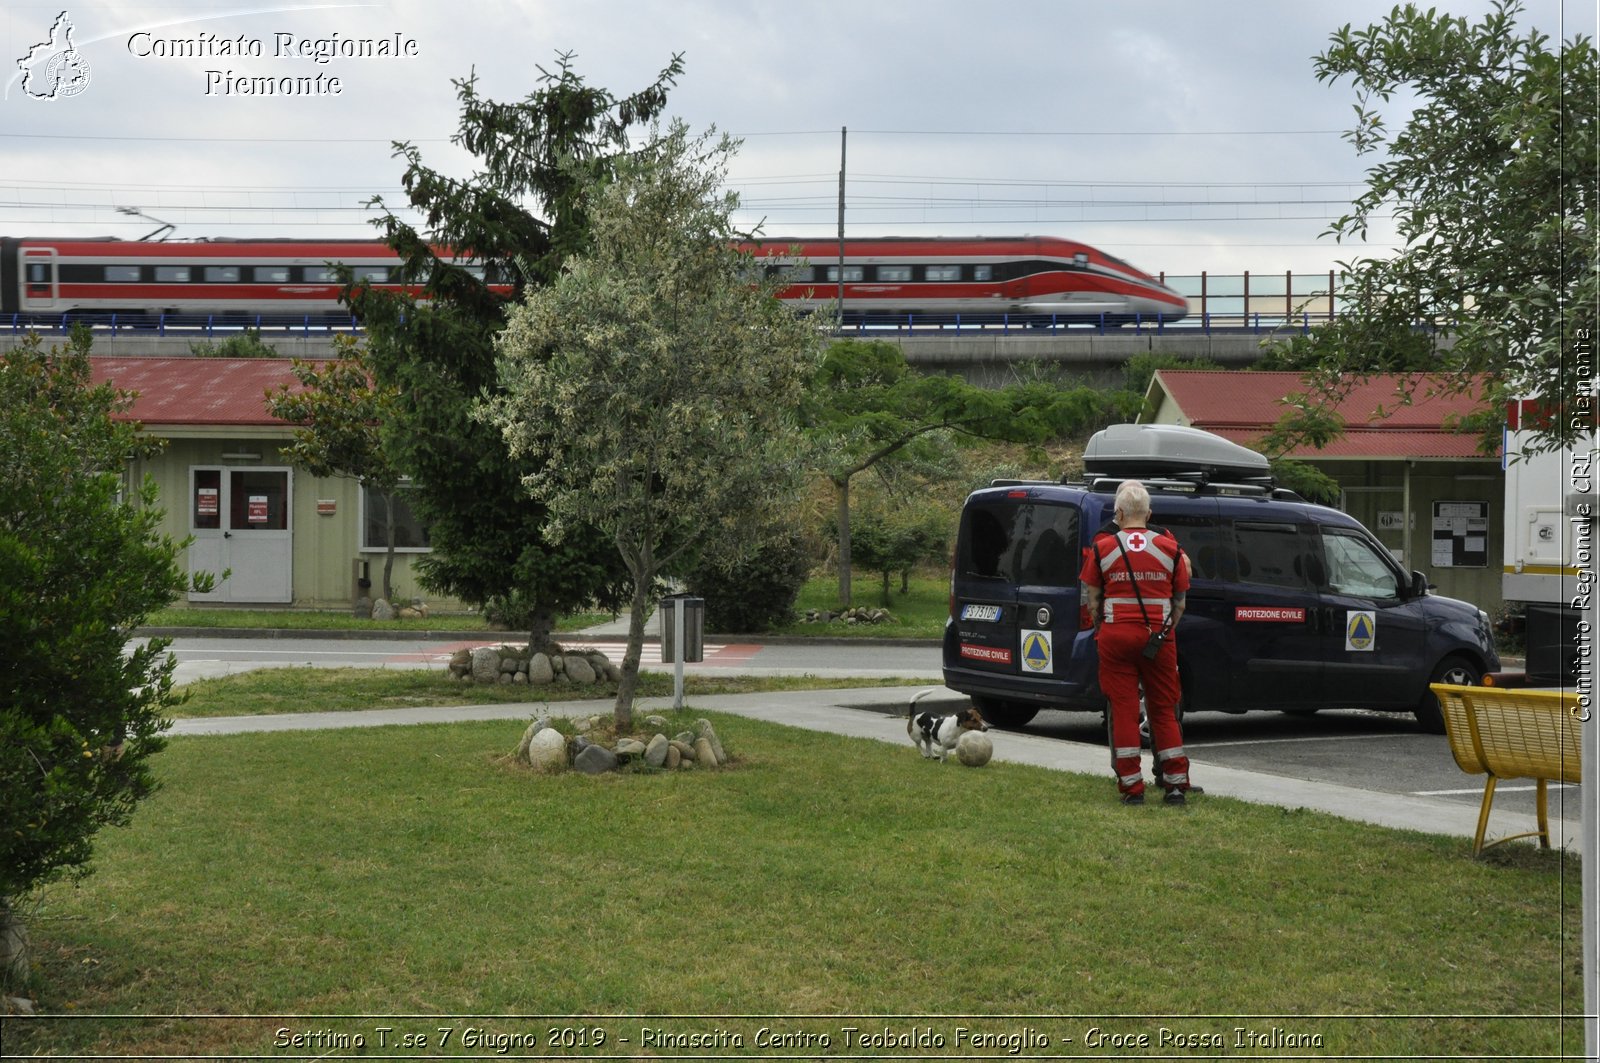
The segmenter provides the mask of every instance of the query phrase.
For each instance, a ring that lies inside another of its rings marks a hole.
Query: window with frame
[[[903,283],[912,281],[912,266],[879,266],[876,270],[876,279],[881,282],[896,282]]]
[[[206,283],[235,283],[239,281],[241,272],[240,267],[236,266],[206,266],[203,270],[203,278]]]
[[[337,283],[339,279],[336,267],[328,266],[310,266],[304,268],[303,278],[306,283]]]
[[[973,279],[976,281],[992,281],[994,278],[993,266],[989,265],[977,265],[973,267]]]
[[[925,279],[930,282],[954,282],[961,280],[961,267],[957,265],[930,265],[925,268]]]
[[[275,283],[282,284],[290,282],[290,269],[286,266],[255,266],[252,272],[253,280],[257,283]]]
[[[191,279],[191,266],[155,266],[154,274],[156,282],[179,283],[188,283]]]
[[[142,276],[140,266],[108,266],[103,267],[103,277],[106,282],[121,283],[136,283],[140,281]]]
[[[393,491],[396,550],[405,551],[424,551],[432,548],[428,530],[412,510],[408,496],[414,488],[404,482]],[[362,514],[362,537],[360,549],[364,552],[382,552],[388,550],[385,532],[385,503],[383,494],[364,483],[361,492]]]
[[[1294,589],[1308,589],[1309,583],[1307,570],[1312,556],[1308,539],[1295,524],[1260,522],[1236,522],[1234,529],[1237,567],[1240,581],[1245,583]]]
[[[375,284],[388,283],[390,275],[389,267],[369,266],[359,266],[352,269],[353,279],[358,282],[365,280]]]
[[[1327,584],[1330,590],[1342,594],[1379,600],[1397,600],[1400,595],[1399,579],[1369,542],[1355,534],[1324,528],[1323,549]]]
[[[845,283],[861,282],[864,278],[864,266],[844,266],[844,279]],[[827,269],[826,280],[837,284],[839,280],[839,266],[829,266]]]

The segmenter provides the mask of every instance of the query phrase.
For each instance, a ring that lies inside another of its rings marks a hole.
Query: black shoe
[[[1145,804],[1145,796],[1143,792],[1138,793],[1128,793],[1122,794],[1120,800],[1123,805],[1133,806],[1137,806]]]
[[[1187,802],[1187,795],[1198,795],[1206,793],[1202,787],[1193,786],[1186,789],[1175,789],[1167,791],[1163,799],[1164,804],[1176,806],[1184,806]]]

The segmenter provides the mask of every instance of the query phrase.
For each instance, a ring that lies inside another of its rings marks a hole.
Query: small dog
[[[951,714],[918,713],[915,708],[916,702],[933,690],[925,690],[912,698],[908,711],[907,734],[926,759],[938,758],[942,763],[954,749],[962,732],[970,730],[987,731],[988,726],[976,708],[972,707]]]

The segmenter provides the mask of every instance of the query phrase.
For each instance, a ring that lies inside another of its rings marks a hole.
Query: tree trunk
[[[850,510],[849,493],[849,478],[834,479],[837,502],[839,603],[842,608],[848,608],[851,604]]]
[[[554,613],[548,608],[541,606],[532,611],[529,621],[530,627],[529,648],[531,653],[550,652],[555,646],[553,636],[556,620]]]
[[[385,513],[386,553],[382,579],[383,597],[391,606],[395,605],[392,590],[392,572],[395,556],[395,510],[394,493],[392,491],[384,493]]]
[[[614,711],[614,724],[619,735],[631,730],[633,722],[633,701],[638,679],[643,640],[649,605],[649,591],[654,581],[650,579],[636,578],[626,648],[620,670],[620,677]]]
[[[29,951],[29,939],[21,917],[9,900],[0,898],[0,985],[9,989],[22,987],[26,982],[30,970]]]

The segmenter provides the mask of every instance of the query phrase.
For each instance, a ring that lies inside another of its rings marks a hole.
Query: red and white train
[[[400,287],[397,256],[381,241],[217,240],[155,242],[89,239],[0,238],[0,314],[102,313],[236,315],[345,313],[338,299],[342,287],[330,263],[341,263],[375,286]],[[1189,311],[1186,298],[1150,275],[1087,244],[1051,237],[895,238],[847,238],[843,248],[843,309],[852,319],[879,315],[1036,314],[1067,320],[1178,320]],[[833,307],[839,295],[840,246],[837,240],[767,238],[746,247],[787,281],[779,297],[819,310]]]

